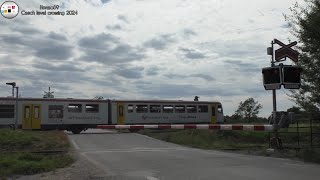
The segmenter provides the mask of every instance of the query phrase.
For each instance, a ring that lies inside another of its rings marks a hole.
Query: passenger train
[[[80,132],[89,128],[95,128],[99,125],[113,125],[136,124],[179,124],[224,123],[222,104],[219,102],[199,101],[147,100],[109,100],[79,99],[39,98],[26,98],[0,97],[0,126],[13,126],[16,122],[18,127],[24,129],[40,129],[45,130],[56,129],[72,131],[75,134],[79,134]]]

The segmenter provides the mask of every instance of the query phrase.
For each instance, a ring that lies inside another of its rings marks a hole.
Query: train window
[[[218,109],[218,113],[223,113],[222,105],[219,104],[218,107],[217,111]]]
[[[178,113],[185,113],[185,106],[183,105],[176,105],[175,108],[175,112]]]
[[[199,112],[203,113],[207,113],[208,111],[208,106],[206,105],[199,105],[198,108]]]
[[[127,107],[128,113],[132,113],[134,109],[134,106],[131,104],[130,103]]]
[[[136,105],[136,112],[139,113],[147,113],[148,111],[148,105]]]
[[[49,109],[48,114],[49,118],[63,118],[63,105],[49,105]]]
[[[24,118],[28,119],[29,117],[30,119],[30,107],[29,106],[25,106],[24,114]]]
[[[86,112],[89,113],[98,113],[99,111],[99,104],[86,104]]]
[[[14,118],[14,112],[15,110],[14,105],[0,105],[0,118]]]
[[[68,107],[68,112],[78,112],[76,113],[81,112],[82,112],[82,104],[69,104]]]
[[[38,119],[40,115],[40,107],[38,106],[34,106],[34,118]]]
[[[150,113],[160,113],[161,111],[161,106],[159,105],[150,105]]]
[[[118,106],[119,110],[119,116],[123,116],[123,110],[124,112],[123,105],[120,105]]]
[[[163,113],[173,113],[173,105],[163,105]]]
[[[197,111],[197,106],[195,105],[187,105],[187,113],[196,113]]]

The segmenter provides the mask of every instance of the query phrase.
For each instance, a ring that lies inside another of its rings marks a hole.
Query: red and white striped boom
[[[230,130],[251,131],[273,131],[273,126],[271,125],[250,125],[230,124],[164,124],[158,125],[98,125],[97,128],[100,129],[133,129],[137,130],[142,129],[202,129],[221,130]]]

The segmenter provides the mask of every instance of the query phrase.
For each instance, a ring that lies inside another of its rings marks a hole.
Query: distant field
[[[238,152],[258,155],[271,156],[291,158],[298,158],[307,161],[315,162],[320,163],[320,149],[306,149],[298,151],[294,150],[282,150],[272,154],[268,153],[267,150],[269,147],[269,133],[265,132],[234,131],[221,131],[199,130],[144,130],[139,132],[145,135],[169,142],[179,144],[196,148],[206,149],[225,150],[230,150]],[[290,134],[285,134],[287,135],[282,135],[284,143],[293,144],[297,142],[297,137],[293,136]],[[308,137],[303,135],[303,138],[300,138],[300,143],[308,141]]]
[[[59,131],[27,131],[17,130],[15,131],[7,129],[0,129],[0,179],[8,177],[14,175],[26,175],[39,173],[49,171],[70,165],[74,161],[71,155],[68,154],[68,150],[70,146],[67,136],[63,132]]]

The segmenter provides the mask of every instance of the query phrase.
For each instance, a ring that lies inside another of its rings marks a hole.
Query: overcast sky
[[[263,105],[260,116],[268,116],[272,110],[272,95],[270,91],[265,91],[262,82],[261,68],[270,66],[270,56],[266,55],[266,50],[272,39],[276,38],[287,44],[289,39],[296,40],[290,33],[283,16],[290,13],[289,9],[295,1],[289,0],[154,0],[38,0],[32,1],[16,0],[21,11],[39,10],[39,5],[59,5],[61,10],[78,10],[78,16],[24,16],[20,14],[13,19],[6,19],[0,16],[0,80],[0,96],[9,96],[12,90],[5,83],[11,81],[17,81],[22,97],[42,97],[44,92],[50,85],[56,97],[91,98],[98,96],[113,99],[170,99],[193,100],[195,95],[200,96],[200,100],[219,101],[223,103],[225,114],[232,115],[240,102],[249,97],[253,97]],[[291,93],[287,90],[282,89],[277,92],[279,110],[285,110],[293,105],[286,94]],[[288,59],[285,64],[293,64]]]

